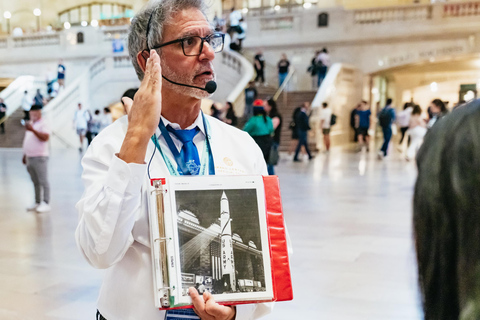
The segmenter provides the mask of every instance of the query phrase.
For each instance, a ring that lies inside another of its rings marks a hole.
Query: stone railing
[[[461,2],[463,3],[459,3],[445,4],[444,6],[443,17],[445,18],[456,17],[475,16],[479,16],[480,14],[480,2]]]
[[[15,48],[35,47],[40,46],[51,46],[60,45],[60,36],[57,32],[52,34],[47,34],[29,35],[18,37],[13,37],[13,43]]]
[[[130,57],[131,56],[114,56],[113,58],[114,68],[132,68],[132,63]]]
[[[121,26],[111,27],[106,27],[102,29],[103,37],[104,41],[111,41],[117,39],[124,39],[127,37],[128,33],[128,29],[129,27],[125,25]]]
[[[420,6],[418,7],[406,7],[384,8],[363,10],[359,10],[355,11],[354,16],[354,24],[373,24],[385,22],[398,21],[430,20],[432,17],[432,6]]]

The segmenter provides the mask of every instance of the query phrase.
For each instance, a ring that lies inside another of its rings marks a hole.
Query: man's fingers
[[[201,318],[204,313],[205,309],[205,303],[203,297],[200,296],[195,288],[191,287],[189,289],[189,294],[192,300],[192,304],[193,302],[195,312],[196,312]]]
[[[154,51],[155,50],[151,50],[150,55],[146,62],[144,76],[141,86],[148,85],[151,75],[151,67],[153,63],[152,62],[152,51]]]
[[[156,51],[152,49],[152,52],[150,56],[151,63],[150,76],[148,80],[149,84],[148,85],[150,86],[153,93],[158,92],[160,91],[161,87],[162,80],[161,77],[161,73],[160,58]]]
[[[217,303],[216,302],[211,293],[207,292],[205,292],[203,298],[204,296],[205,304],[205,313],[217,319],[231,319],[235,316],[235,311],[232,307],[228,306],[224,306]]]
[[[126,114],[129,114],[132,108],[133,102],[133,100],[128,97],[124,97],[121,99],[124,106],[124,107]]]

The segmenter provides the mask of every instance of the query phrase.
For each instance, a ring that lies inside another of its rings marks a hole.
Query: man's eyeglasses
[[[182,49],[185,56],[198,56],[202,53],[204,42],[208,43],[216,54],[223,50],[225,34],[221,33],[214,33],[204,37],[196,36],[190,36],[175,40],[171,41],[155,46],[150,49],[158,49],[165,46],[177,43],[181,43]],[[149,18],[147,26],[146,33],[147,49],[149,49],[148,42],[148,38],[151,22],[154,12],[154,10]]]
[[[165,46],[177,43],[181,43],[184,55],[187,56],[199,56],[202,52],[205,41],[211,46],[215,53],[219,53],[223,50],[224,38],[225,35],[221,33],[215,33],[206,36],[206,37],[195,36],[191,36],[167,42],[154,47],[151,49],[158,49]]]

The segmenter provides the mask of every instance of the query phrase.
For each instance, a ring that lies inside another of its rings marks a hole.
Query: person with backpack
[[[327,103],[325,101],[322,105],[323,109],[320,111],[320,125],[322,129],[324,143],[325,147],[325,151],[328,153],[330,149],[331,144],[330,135],[331,126],[335,124],[336,122],[336,117],[332,112],[331,108],[329,108]]]
[[[392,125],[395,120],[396,116],[395,111],[392,105],[393,100],[390,98],[388,98],[385,106],[380,112],[378,116],[379,122],[383,132],[384,138],[384,142],[381,149],[378,154],[378,159],[382,159],[387,156],[387,152],[390,141],[392,137]]]
[[[296,162],[302,161],[298,157],[302,146],[304,146],[305,150],[308,154],[309,160],[314,159],[308,147],[308,131],[311,129],[309,123],[309,117],[308,112],[310,108],[310,102],[304,102],[302,107],[296,115],[295,122],[298,135],[298,142],[293,161]]]

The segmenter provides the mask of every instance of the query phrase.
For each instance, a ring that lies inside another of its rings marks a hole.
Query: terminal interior
[[[215,0],[210,3],[209,19],[222,19],[227,23],[232,8],[241,12],[246,26],[246,36],[239,52],[226,47],[214,60],[218,88],[211,98],[202,101],[202,110],[208,114],[213,103],[221,110],[227,101],[232,102],[242,130],[245,105],[244,90],[255,76],[254,57],[261,50],[265,58],[265,84],[256,84],[259,99],[274,98],[283,117],[279,162],[275,169],[280,180],[285,218],[293,249],[290,259],[294,294],[294,301],[277,303],[267,319],[423,319],[412,227],[412,200],[417,172],[415,161],[405,161],[405,145],[399,144],[400,134],[393,136],[389,156],[381,161],[376,157],[382,142],[382,131],[375,119],[389,97],[398,113],[407,102],[420,105],[425,116],[432,100],[441,99],[450,110],[463,103],[476,99],[480,82],[480,1],[374,0]],[[75,205],[83,193],[81,160],[87,145],[80,146],[72,121],[79,102],[91,112],[109,107],[115,120],[125,115],[120,99],[126,90],[140,85],[128,54],[126,39],[131,18],[147,1],[18,0],[2,1],[0,7],[0,95],[8,109],[1,121],[6,131],[0,137],[0,319],[94,319],[96,311],[96,302],[104,271],[92,268],[84,259],[75,242],[74,233],[79,218]],[[33,98],[37,89],[47,98],[47,83],[56,80],[60,58],[66,68],[65,85],[45,105],[41,113],[51,128],[49,174],[52,190],[51,211],[46,213],[26,212],[34,196],[32,182],[22,162],[22,144],[24,136],[22,100],[25,90]],[[292,162],[290,124],[293,110],[305,101],[311,104],[309,141],[316,158]],[[364,99],[372,112],[370,151],[357,152],[350,120],[351,112]],[[316,52],[327,47],[331,62],[325,78],[319,87],[307,70]],[[331,130],[332,150],[325,153],[320,116],[323,101],[328,103],[338,120]],[[279,86],[277,65],[283,53],[291,63],[286,80]]]

